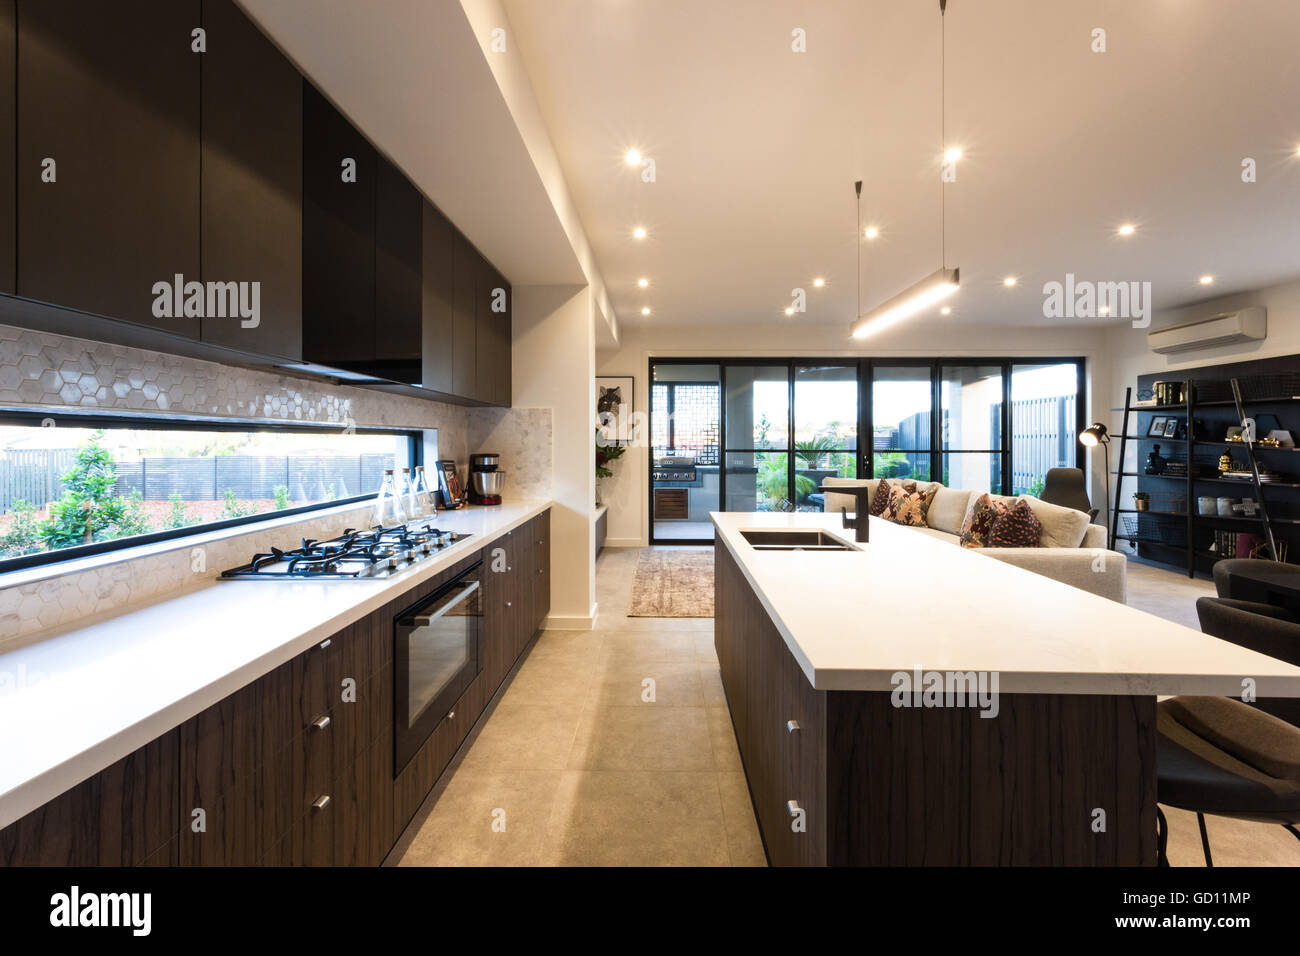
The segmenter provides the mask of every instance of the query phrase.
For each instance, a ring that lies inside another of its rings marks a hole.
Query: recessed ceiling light
[[[648,278],[640,278],[637,283],[640,288],[644,288],[648,287]]]
[[[1202,275],[1199,280],[1200,284],[1205,285],[1209,285],[1213,284],[1214,280],[1214,276],[1210,275]]]
[[[784,311],[786,316],[791,316],[795,313],[793,307],[786,307]]]
[[[1136,227],[1132,224],[1122,224],[1118,230],[1118,234],[1122,236],[1130,236],[1134,234]]]
[[[814,286],[819,288],[824,287],[825,283],[824,278],[819,277],[814,279]]]
[[[951,314],[952,310],[950,306],[945,306],[940,309],[940,313],[943,315],[947,315]]]
[[[874,239],[878,237],[879,231],[877,227],[873,226],[869,226],[864,231],[865,238],[870,239]]]
[[[646,237],[647,233],[646,229],[643,227],[636,227],[633,232],[634,237],[637,239],[643,239]]]
[[[648,316],[651,314],[651,310],[649,306],[641,308],[641,314],[644,316]]]
[[[635,166],[641,164],[642,156],[639,151],[632,149],[625,154],[625,161],[628,165]]]
[[[958,161],[962,156],[962,150],[958,147],[952,147],[947,149],[944,155],[945,160],[950,163]]]
[[[1003,281],[1004,286],[1009,287],[1014,287],[1017,283],[1018,279],[1014,276],[1007,276]]]

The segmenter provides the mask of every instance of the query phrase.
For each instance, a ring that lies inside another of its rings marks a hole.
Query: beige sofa
[[[1086,515],[1024,495],[1043,525],[1043,546],[1032,548],[992,548],[976,549],[981,554],[1012,564],[1121,603],[1126,602],[1126,557],[1121,553],[1107,549],[1107,533],[1103,526],[1085,523]],[[927,518],[929,527],[914,530],[959,546],[963,519],[979,493],[948,488],[937,483],[917,482],[922,487],[937,487]],[[825,494],[825,511],[838,514],[842,508],[851,513],[856,509],[854,496],[829,493]],[[826,478],[824,485],[870,486],[873,497],[878,480]],[[1082,528],[1082,539],[1074,544]]]

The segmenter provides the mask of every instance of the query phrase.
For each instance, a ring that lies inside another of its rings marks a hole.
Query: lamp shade
[[[1108,443],[1110,439],[1107,427],[1102,423],[1098,422],[1093,424],[1079,434],[1079,440],[1085,447],[1094,447],[1100,444]]]

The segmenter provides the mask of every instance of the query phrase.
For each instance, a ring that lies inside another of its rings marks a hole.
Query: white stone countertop
[[[0,829],[119,760],[246,685],[545,510],[550,501],[522,500],[495,506],[440,512],[436,520],[441,529],[473,533],[470,537],[402,573],[387,579],[318,581],[216,580],[205,587],[49,632],[34,642],[0,656],[0,669],[9,691],[0,695]]]
[[[902,526],[872,517],[868,544],[853,544],[853,530],[841,529],[839,516],[820,513],[711,513],[719,541],[731,552],[810,682],[819,690],[892,690],[891,676],[900,671],[997,671],[1000,693],[1241,696],[1244,678],[1255,678],[1257,697],[1300,697],[1300,668]],[[861,551],[757,551],[740,535],[742,529],[824,529]]]

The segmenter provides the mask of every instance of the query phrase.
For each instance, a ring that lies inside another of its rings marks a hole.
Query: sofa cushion
[[[935,489],[919,487],[916,482],[909,481],[890,486],[890,495],[883,517],[894,523],[921,528],[928,527],[927,516],[932,502],[935,496]]]
[[[842,507],[850,513],[856,513],[856,502],[854,496],[846,494],[837,494],[829,492],[824,492],[824,512],[839,514]],[[833,477],[827,477],[821,481],[824,486],[866,487],[870,492],[867,497],[868,509],[874,496],[879,480],[875,479],[856,479]]]
[[[1028,502],[1020,499],[1006,507],[1005,511],[997,516],[993,521],[989,531],[988,546],[994,548],[1013,547],[1018,548],[1039,546],[1042,526]]]
[[[1019,499],[1026,502],[1042,526],[1040,545],[1046,547],[1059,547],[1076,548],[1081,545],[1091,521],[1089,514],[1077,510],[1045,502],[1035,496],[1023,495]]]
[[[959,533],[960,546],[967,548],[981,548],[988,547],[989,534],[994,520],[1006,511],[1007,505],[987,492],[973,497],[964,518]]]
[[[964,520],[974,493],[970,491],[953,489],[938,484],[927,518],[927,523],[931,527],[956,535],[961,533]]]
[[[883,516],[888,507],[891,487],[897,481],[893,479],[881,479],[878,484],[871,500],[869,512],[871,516],[879,517]]]
[[[1109,535],[1105,526],[1090,523],[1085,530],[1083,538],[1080,544],[1080,548],[1101,549],[1108,549]]]

